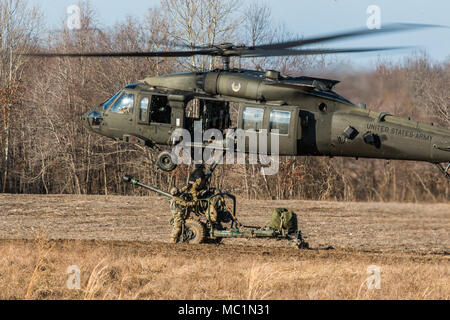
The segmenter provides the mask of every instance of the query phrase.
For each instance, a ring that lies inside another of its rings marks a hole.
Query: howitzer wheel
[[[181,238],[182,242],[192,244],[199,244],[205,242],[206,234],[206,232],[204,224],[196,220],[187,220],[185,223],[184,228],[184,232]]]

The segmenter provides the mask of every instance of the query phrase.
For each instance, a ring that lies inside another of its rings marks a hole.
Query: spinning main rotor
[[[296,56],[334,54],[343,53],[352,53],[386,51],[410,48],[411,47],[368,47],[346,48],[300,48],[314,44],[321,44],[333,41],[353,38],[370,36],[428,28],[443,27],[438,25],[422,24],[395,23],[387,25],[380,29],[368,30],[370,29],[360,29],[314,37],[254,46],[238,45],[227,43],[216,45],[211,45],[199,46],[192,44],[177,43],[172,41],[167,43],[174,46],[187,48],[190,50],[166,51],[126,52],[103,52],[81,53],[30,53],[24,55],[38,57],[181,57],[204,56],[222,57],[223,61],[223,69],[228,70],[230,66],[230,61],[231,57],[253,58],[262,57]]]

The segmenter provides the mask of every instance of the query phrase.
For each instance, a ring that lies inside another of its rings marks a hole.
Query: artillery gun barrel
[[[144,184],[140,182],[136,179],[131,176],[127,175],[126,174],[123,178],[123,179],[126,183],[130,183],[130,184],[139,186],[151,191],[155,192],[166,197],[172,198],[173,196],[170,194],[158,189]]]

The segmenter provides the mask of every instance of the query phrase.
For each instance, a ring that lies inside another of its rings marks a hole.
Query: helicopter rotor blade
[[[446,26],[426,24],[398,23],[393,23],[385,26],[380,29],[372,29],[365,28],[336,33],[322,36],[296,40],[290,41],[281,42],[272,44],[267,44],[257,45],[251,49],[283,49],[307,45],[327,42],[336,40],[360,37],[367,36],[371,36],[388,33],[401,32],[413,30],[417,29],[432,28],[447,28]]]
[[[159,39],[155,38],[157,39],[152,39],[152,42],[158,45],[165,45],[170,47],[185,48],[191,50],[202,50],[209,49],[212,47],[204,45],[202,46],[191,44],[179,40],[163,39]]]
[[[228,43],[219,45],[212,45],[200,46],[185,44],[175,41],[166,43],[180,47],[188,48],[191,50],[171,51],[110,52],[76,53],[27,53],[21,55],[33,57],[190,57],[200,55],[206,56],[229,57],[258,57],[312,55],[317,54],[350,53],[393,50],[404,49],[408,47],[363,48],[337,49],[295,49],[295,47],[326,42],[340,39],[344,39],[388,33],[412,30],[425,28],[448,27],[436,25],[395,23],[387,25],[381,29],[369,30],[371,29],[362,29],[332,34],[319,37],[283,42],[272,44],[267,44],[250,47],[243,45],[237,46]],[[161,39],[163,42],[168,40]]]
[[[311,55],[346,53],[371,52],[395,50],[412,48],[410,47],[373,47],[371,48],[365,48],[313,49],[259,49],[255,50],[251,49],[239,49],[229,50],[222,52],[215,50],[179,51],[155,52],[122,52],[100,53],[27,53],[21,55],[33,57],[189,57],[199,55],[224,56],[253,57],[265,57],[288,56]]]
[[[414,47],[372,47],[370,48],[345,48],[311,49],[283,49],[261,50],[248,50],[238,55],[241,57],[265,57],[288,56],[311,55],[333,54],[346,53],[356,53],[371,52],[388,51],[395,50],[410,49]]]
[[[85,53],[29,53],[23,54],[24,56],[37,57],[189,57],[197,55],[214,55],[217,51],[207,50],[199,50],[195,51],[177,51],[143,52],[123,52]]]

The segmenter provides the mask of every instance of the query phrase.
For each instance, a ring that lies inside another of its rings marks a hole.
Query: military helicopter
[[[179,142],[171,139],[172,134],[178,127],[192,131],[195,121],[202,121],[202,131],[214,128],[223,132],[231,127],[230,114],[230,103],[234,102],[240,105],[236,127],[245,131],[264,132],[269,136],[279,135],[279,156],[315,156],[344,157],[423,161],[435,164],[450,181],[450,130],[433,125],[395,116],[388,113],[371,111],[361,104],[356,105],[332,90],[340,81],[305,76],[295,77],[284,76],[274,70],[260,71],[230,68],[231,58],[266,57],[372,52],[400,49],[395,47],[311,49],[301,47],[338,40],[439,26],[432,25],[395,23],[373,30],[361,29],[290,41],[252,46],[226,44],[202,46],[186,45],[189,49],[177,51],[150,52],[58,53],[34,53],[28,55],[42,57],[179,57],[206,56],[221,57],[223,61],[222,69],[174,74],[148,78],[126,86],[105,102],[82,116],[83,124],[90,130],[107,137],[128,143],[141,145],[161,151],[160,146],[174,146]],[[165,171],[174,170],[176,166],[168,150],[159,153],[158,166]],[[193,100],[197,101],[197,115],[188,114],[187,107]],[[201,148],[208,148],[209,144],[206,140]]]

